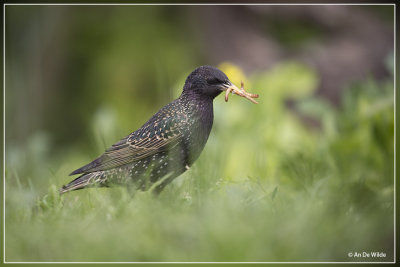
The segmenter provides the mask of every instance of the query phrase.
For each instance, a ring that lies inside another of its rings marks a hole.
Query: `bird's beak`
[[[225,92],[225,100],[227,103],[228,99],[229,93],[235,94],[239,96],[243,97],[256,104],[258,104],[258,102],[254,100],[254,98],[258,98],[260,96],[257,94],[248,93],[244,88],[244,85],[242,81],[241,85],[241,86],[240,90],[238,87],[231,83],[231,84],[223,88],[223,89]]]

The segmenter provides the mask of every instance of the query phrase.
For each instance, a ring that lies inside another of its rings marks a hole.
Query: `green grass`
[[[133,197],[123,188],[79,190],[59,197],[57,188],[69,181],[68,173],[86,163],[124,135],[118,128],[119,122],[112,110],[105,110],[92,120],[94,144],[67,148],[54,144],[47,133],[31,135],[25,145],[7,144],[6,165],[6,240],[5,261],[393,261],[393,157],[394,113],[393,115],[393,83],[368,81],[353,85],[344,94],[341,106],[336,108],[312,95],[319,81],[312,70],[293,62],[286,62],[269,71],[249,77],[245,87],[260,94],[260,104],[256,105],[232,95],[226,104],[221,96],[215,100],[215,122],[210,138],[201,156],[191,169],[171,183],[158,198],[146,192],[137,192]],[[348,258],[348,252],[385,252],[386,258]],[[286,108],[285,101],[294,98],[299,116]],[[314,126],[308,126],[300,117],[317,122]]]

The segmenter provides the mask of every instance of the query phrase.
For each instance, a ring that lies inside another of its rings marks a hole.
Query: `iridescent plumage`
[[[209,66],[202,66],[193,71],[186,80],[181,96],[161,109],[154,115],[141,127],[137,130],[113,145],[94,161],[74,171],[69,175],[82,174],[79,177],[60,189],[61,193],[93,186],[126,185],[132,185],[143,190],[147,189],[157,182],[154,192],[159,193],[168,183],[188,169],[199,156],[207,141],[213,124],[213,99],[223,91],[237,89],[229,80],[225,74],[216,68]]]

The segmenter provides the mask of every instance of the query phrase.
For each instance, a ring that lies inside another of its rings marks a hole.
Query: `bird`
[[[247,93],[243,88],[243,82],[241,90],[235,86],[222,71],[215,67],[205,65],[197,68],[189,74],[185,81],[181,96],[163,107],[138,129],[114,144],[101,155],[86,165],[73,171],[70,175],[81,175],[59,189],[60,194],[75,190],[93,187],[108,187],[116,185],[131,187],[144,191],[151,189],[155,194],[159,194],[168,183],[189,169],[200,155],[209,137],[213,124],[213,100],[224,91],[226,92],[225,98],[227,102],[229,92],[246,98],[255,103],[254,99],[259,95]]]

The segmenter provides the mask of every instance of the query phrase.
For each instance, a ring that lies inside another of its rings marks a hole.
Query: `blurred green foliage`
[[[43,132],[30,136],[25,147],[11,146],[7,149],[6,184],[6,261],[366,261],[393,261],[393,250],[394,112],[393,81],[376,82],[372,79],[351,85],[344,93],[340,107],[334,107],[314,94],[319,79],[313,70],[298,62],[289,61],[278,64],[274,68],[245,77],[239,68],[227,62],[219,65],[236,84],[245,79],[245,86],[249,91],[260,94],[259,106],[232,95],[226,104],[221,96],[214,101],[215,119],[213,130],[203,153],[191,169],[171,183],[157,199],[147,192],[137,192],[133,198],[124,188],[80,190],[59,197],[57,188],[69,180],[67,173],[85,163],[126,134],[124,126],[129,117],[119,118],[129,107],[114,108],[106,106],[90,117],[90,148],[73,148],[52,152],[49,134]],[[385,258],[350,258],[348,252],[374,251],[387,253]],[[286,102],[294,99],[296,113],[287,108]],[[315,122],[310,127],[308,120]]]
[[[199,51],[188,27],[187,20],[181,7],[166,6],[159,8],[146,6],[8,6],[6,10],[7,39],[6,37],[7,98],[9,105],[6,105],[7,127],[16,131],[6,133],[9,144],[26,141],[26,136],[44,129],[52,133],[52,142],[58,146],[76,144],[77,139],[87,150],[91,145],[91,128],[87,126],[93,115],[101,109],[113,109],[125,134],[141,125],[147,117],[156,112],[158,107],[166,104],[165,100],[172,100],[176,82],[179,80],[179,88],[194,66],[199,64]]]
[[[267,19],[264,24],[266,29],[265,30],[269,32],[278,40],[289,49],[296,47],[304,46],[306,44],[322,38],[322,37],[326,37],[327,34],[321,26],[317,24],[310,21],[298,21],[294,24],[292,21]]]

